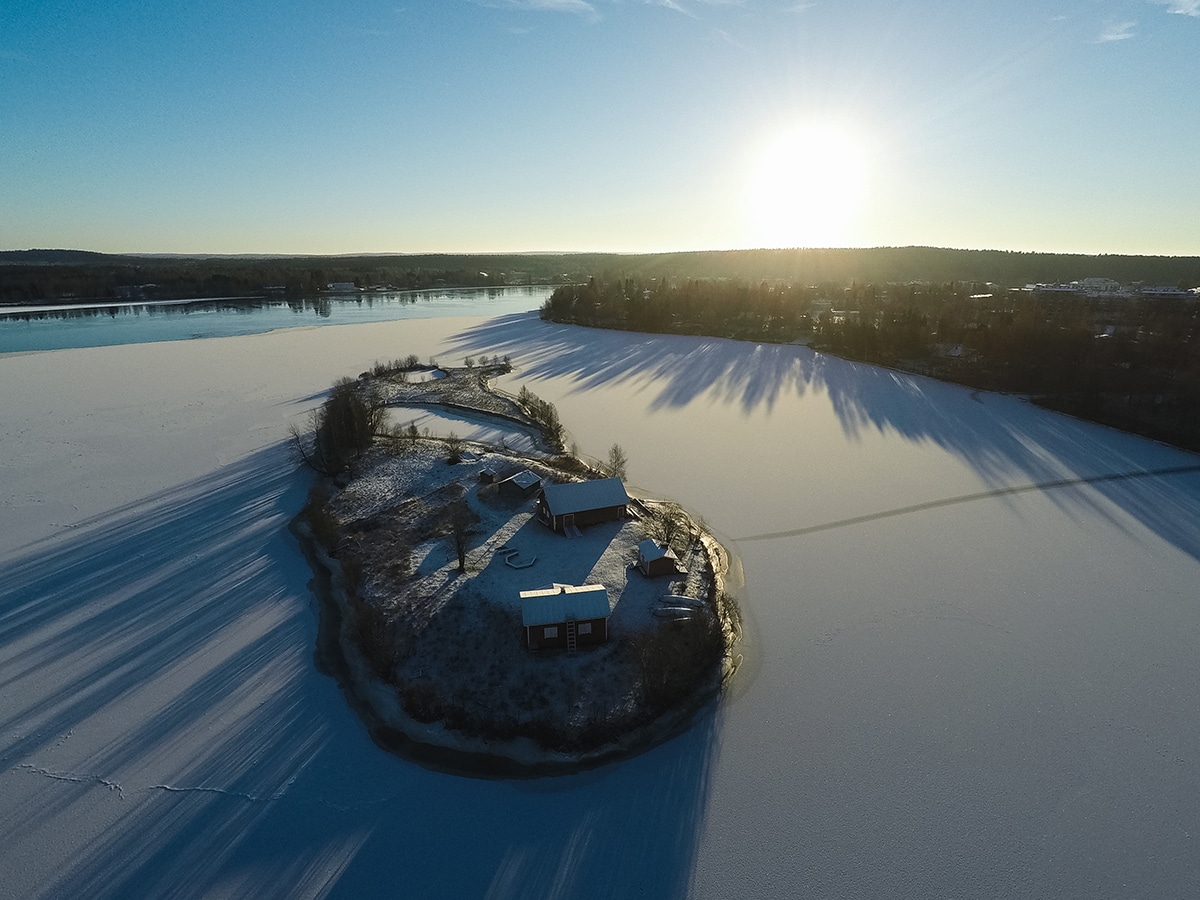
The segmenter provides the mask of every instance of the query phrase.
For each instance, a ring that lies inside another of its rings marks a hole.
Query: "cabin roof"
[[[620,478],[613,477],[602,479],[560,484],[547,484],[543,490],[545,502],[551,514],[555,516],[571,514],[589,510],[615,507],[628,505],[629,499],[622,482]]]
[[[663,558],[678,559],[673,550],[668,546],[660,546],[655,540],[647,539],[638,543],[637,548],[641,559],[648,562]]]
[[[601,584],[577,586],[556,583],[549,586],[520,592],[523,627],[561,623],[571,617],[580,620],[608,618],[610,614],[609,602],[606,588]]]
[[[511,482],[523,490],[528,490],[537,485],[540,481],[540,477],[528,469],[524,469],[509,477],[504,481]]]

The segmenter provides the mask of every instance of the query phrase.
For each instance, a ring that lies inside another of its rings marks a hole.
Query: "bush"
[[[458,465],[462,460],[463,441],[452,430],[445,441],[448,449],[447,463],[451,465]]]
[[[561,452],[564,447],[563,439],[564,435],[564,429],[560,422],[556,408],[552,403],[539,398],[523,386],[518,395],[518,402],[529,416],[540,428],[544,438],[550,447]]]
[[[640,668],[642,693],[648,711],[657,714],[682,700],[718,665],[724,654],[724,641],[720,625],[714,616],[706,614],[676,621],[664,622],[653,630],[639,634],[635,640],[634,650]]]
[[[351,621],[356,643],[375,676],[385,681],[392,681],[398,660],[398,648],[394,633],[394,624],[383,611],[359,598],[352,592],[348,592]]]
[[[422,723],[431,723],[441,719],[444,714],[445,705],[441,697],[431,685],[407,683],[398,687],[397,692],[403,708],[407,714]]]
[[[305,518],[309,525],[314,539],[328,552],[332,552],[336,547],[340,539],[340,523],[329,507],[329,490],[324,484],[316,484],[310,489],[305,514]]]

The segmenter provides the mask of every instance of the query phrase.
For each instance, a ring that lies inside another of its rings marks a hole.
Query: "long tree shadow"
[[[354,896],[490,897],[685,895],[706,808],[718,713],[707,711],[691,731],[636,759],[578,776],[518,783],[454,778],[403,762],[377,749],[312,658],[317,628],[307,569],[285,526],[302,502],[308,479],[291,468],[281,444],[204,477],[91,521],[67,534],[33,545],[0,566],[0,783],[6,811],[0,829],[0,883],[22,896],[91,897],[238,895],[267,897]]]
[[[461,332],[453,341],[454,352],[506,354],[518,360],[523,375],[532,378],[566,378],[578,393],[609,384],[625,384],[645,392],[648,410],[683,407],[704,396],[740,406],[746,413],[773,409],[781,398],[815,392],[825,395],[848,440],[859,441],[866,432],[895,433],[912,442],[931,442],[969,465],[987,486],[999,492],[1019,485],[1087,483],[1090,491],[1052,490],[1046,494],[1061,505],[1084,504],[1093,512],[1112,519],[1097,497],[1097,493],[1190,555],[1200,560],[1200,491],[1197,478],[1182,471],[1199,460],[1193,454],[1029,406],[1016,397],[975,392],[962,387],[818,353],[802,346],[752,343],[713,338],[642,334],[544,323],[533,312],[494,318]],[[1098,476],[1145,472],[1164,470],[1159,478],[1093,480]]]

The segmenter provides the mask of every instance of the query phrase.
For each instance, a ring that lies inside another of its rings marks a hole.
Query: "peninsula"
[[[524,390],[513,396],[493,389],[492,380],[512,369],[507,360],[472,360],[457,368],[421,365],[412,357],[339,382],[305,430],[292,433],[298,453],[321,474],[294,528],[318,577],[315,582],[324,610],[320,654],[381,746],[435,768],[476,775],[540,775],[574,771],[640,752],[679,732],[719,691],[736,666],[740,621],[736,603],[726,589],[729,555],[698,521],[675,503],[636,496],[625,489],[620,452],[609,466],[586,462],[563,448],[563,430],[553,406]],[[508,435],[495,444],[463,441],[452,432],[440,437],[401,416],[418,408],[494,423]]]

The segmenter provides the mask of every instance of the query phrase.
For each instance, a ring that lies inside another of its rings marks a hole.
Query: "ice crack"
[[[98,784],[116,792],[121,800],[125,800],[125,794],[121,785],[117,782],[110,780],[98,775],[80,773],[58,772],[29,764],[20,764],[15,768],[20,769],[58,781],[79,784]]]
[[[212,787],[185,787],[161,784],[149,786],[148,790],[155,790],[170,793],[186,794],[191,793],[209,794],[238,799],[253,803],[268,803],[279,799],[284,795],[285,789],[264,797],[242,792]]]

